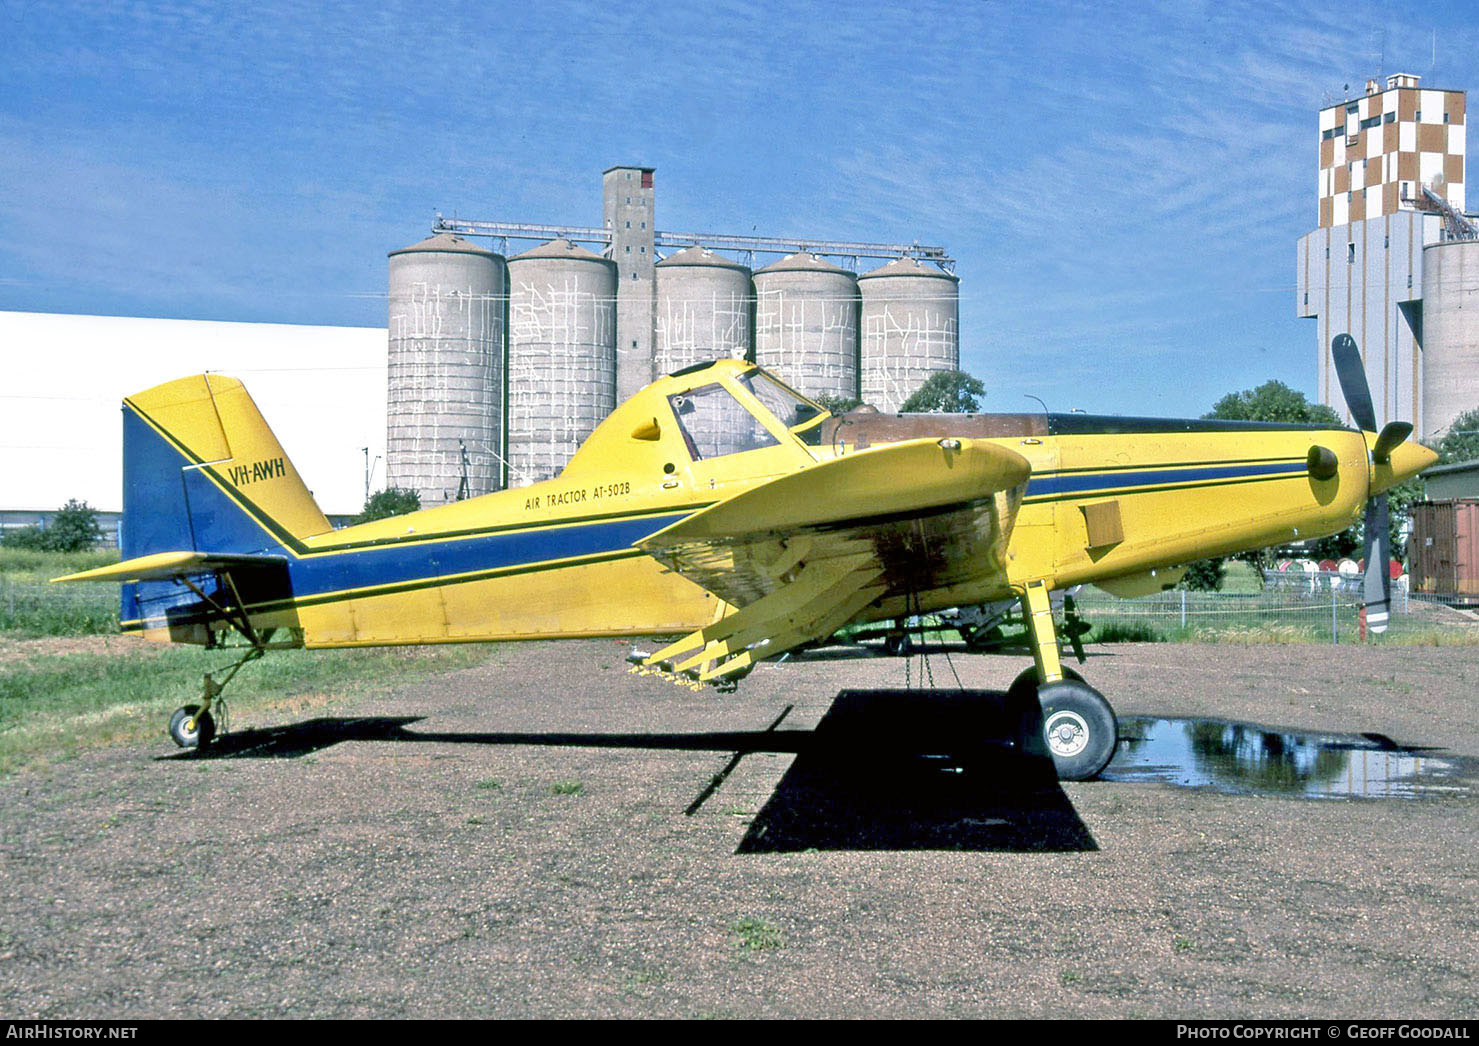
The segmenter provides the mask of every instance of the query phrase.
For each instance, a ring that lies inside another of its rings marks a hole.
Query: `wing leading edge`
[[[755,662],[825,638],[885,599],[968,582],[1005,584],[1006,543],[1031,470],[1026,458],[998,444],[972,439],[923,439],[879,446],[780,477],[717,504],[636,543],[639,547],[736,610],[651,656],[649,664],[672,662],[676,671],[699,668],[699,679],[709,680],[744,672]]]

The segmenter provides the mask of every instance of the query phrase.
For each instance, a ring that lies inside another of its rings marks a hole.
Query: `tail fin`
[[[121,545],[124,558],[179,551],[253,553],[299,548],[303,538],[332,529],[241,382],[217,375],[197,375],[161,385],[124,399],[124,514]]]

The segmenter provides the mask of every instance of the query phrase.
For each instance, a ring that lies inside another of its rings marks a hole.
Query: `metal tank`
[[[500,488],[503,417],[504,302],[504,258],[445,232],[389,254],[387,486],[415,490],[425,508],[457,499],[465,473],[467,497]]]
[[[753,279],[756,294],[755,359],[762,366],[772,370],[804,395],[852,399],[859,395],[858,317],[858,287],[856,274],[832,265],[806,251],[787,256],[755,272]]]
[[[747,267],[701,246],[684,249],[656,264],[656,323],[655,372],[664,375],[694,364],[720,358],[748,358],[751,353],[751,272]]]
[[[511,485],[522,485],[556,476],[585,439],[616,405],[616,264],[561,238],[508,259],[509,298],[508,359],[508,457]]]
[[[1422,355],[1422,416],[1417,430],[1425,436],[1441,436],[1458,415],[1479,406],[1479,241],[1457,241],[1428,245],[1423,252]]]
[[[920,260],[903,256],[857,278],[861,301],[861,384],[863,401],[885,412],[896,412],[933,372],[959,369],[959,311],[958,278]]]

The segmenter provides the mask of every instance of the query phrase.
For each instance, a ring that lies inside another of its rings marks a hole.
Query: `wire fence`
[[[1335,572],[1271,571],[1264,576],[1264,586],[1260,591],[1242,592],[1173,590],[1126,600],[1086,587],[1075,596],[1078,613],[1095,628],[1089,639],[1285,639],[1338,643],[1358,641],[1362,636],[1363,576]],[[1410,595],[1405,577],[1392,582],[1389,636],[1426,635],[1449,627],[1461,630],[1479,627],[1479,620],[1467,618],[1434,601]]]
[[[21,580],[0,576],[0,630],[42,635],[71,635],[116,632],[119,620],[119,586],[112,584],[52,585],[42,581]]]

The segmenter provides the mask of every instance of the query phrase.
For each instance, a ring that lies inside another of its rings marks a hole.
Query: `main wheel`
[[[199,705],[187,705],[176,710],[171,716],[168,729],[171,737],[177,745],[183,748],[203,748],[209,745],[215,734],[215,723],[209,711],[200,711]]]
[[[1065,680],[1038,687],[1034,669],[1022,674],[1009,691],[1009,706],[1017,714],[1023,750],[1051,758],[1059,780],[1079,781],[1092,779],[1102,772],[1113,756],[1118,743],[1118,724],[1113,710],[1105,698],[1070,670],[1065,669]]]
[[[1030,697],[1034,701],[1034,706],[1026,706],[1030,712],[1036,713],[1035,703],[1039,684],[1035,667],[1029,667],[1023,671],[1014,679],[1007,692],[1008,706],[1015,710],[1023,708]],[[1083,682],[1083,677],[1072,668],[1064,664],[1061,669],[1066,679]]]

